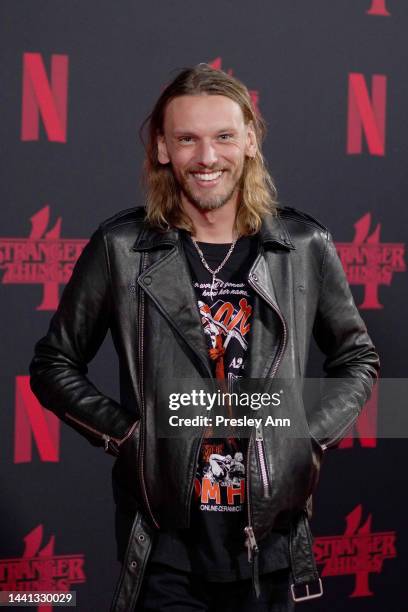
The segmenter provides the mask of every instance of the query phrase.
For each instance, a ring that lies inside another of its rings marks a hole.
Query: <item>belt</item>
[[[298,520],[293,522],[291,527],[289,539],[289,546],[291,569],[293,580],[291,587],[292,598],[295,602],[299,602],[320,597],[323,593],[323,589],[322,582],[317,569],[312,547],[313,539],[306,511],[304,511],[300,516]],[[252,569],[252,578],[254,590],[258,599],[261,591],[260,586],[258,560],[259,550],[257,547],[251,559]]]

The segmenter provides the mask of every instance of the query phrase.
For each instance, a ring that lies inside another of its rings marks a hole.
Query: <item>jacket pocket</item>
[[[312,454],[316,454],[320,460],[322,458],[326,447],[320,444],[314,436],[310,433],[310,439],[312,450]]]
[[[140,420],[137,420],[131,427],[123,438],[118,442],[119,452],[121,456],[125,454],[131,453],[133,457],[138,457],[140,434]]]

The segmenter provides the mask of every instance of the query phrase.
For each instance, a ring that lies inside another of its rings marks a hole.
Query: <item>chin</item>
[[[193,204],[198,208],[203,211],[213,211],[218,209],[224,206],[228,201],[228,199],[223,199],[223,200],[215,202],[201,202],[197,200],[192,201]]]
[[[185,193],[190,202],[197,208],[202,211],[213,211],[221,208],[230,201],[234,194],[235,190],[224,195],[215,196],[211,199],[209,198],[206,200],[202,199],[197,195],[189,193]]]

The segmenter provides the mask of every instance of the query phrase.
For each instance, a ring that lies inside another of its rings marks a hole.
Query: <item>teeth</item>
[[[218,171],[218,172],[199,174],[201,173],[193,173],[195,178],[199,180],[208,181],[214,180],[220,177],[222,173],[222,171]]]

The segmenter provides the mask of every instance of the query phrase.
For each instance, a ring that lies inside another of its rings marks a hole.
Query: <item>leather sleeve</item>
[[[313,331],[314,337],[319,347],[326,356],[323,367],[327,377],[323,382],[319,407],[309,418],[309,427],[312,435],[323,448],[336,445],[345,435],[358,417],[363,406],[369,398],[379,370],[379,357],[369,336],[365,325],[354,302],[347,279],[330,233],[327,231],[325,252],[322,267],[322,278],[318,306]]]
[[[58,309],[51,320],[47,334],[36,343],[34,355],[30,365],[30,384],[33,392],[41,404],[79,432],[96,446],[104,445],[107,452],[118,455],[118,447],[132,433],[136,420],[115,401],[100,392],[87,377],[87,365],[94,357],[106,336],[110,323],[112,297],[109,279],[109,265],[103,232],[100,227],[92,236],[76,263],[71,277],[62,294]]]

